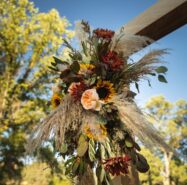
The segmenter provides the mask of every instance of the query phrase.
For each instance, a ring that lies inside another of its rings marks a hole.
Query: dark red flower
[[[102,57],[103,62],[107,64],[108,65],[110,69],[115,71],[121,69],[124,63],[122,59],[120,58],[116,52],[111,51],[110,50],[107,54]]]
[[[97,29],[92,32],[99,38],[102,38],[107,40],[111,40],[111,39],[113,36],[115,32],[111,30],[105,29]]]
[[[117,176],[121,174],[127,174],[128,172],[129,161],[131,160],[129,156],[125,155],[127,156],[121,157],[116,157],[107,159],[102,162],[102,163],[104,166],[105,171],[106,171],[114,176],[115,175]]]
[[[72,97],[73,96],[75,99],[75,100],[79,100],[81,97],[83,92],[85,91],[86,87],[84,83],[82,82],[74,82],[69,86],[68,91]]]

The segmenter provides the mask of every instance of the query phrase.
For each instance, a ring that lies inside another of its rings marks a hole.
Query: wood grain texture
[[[182,26],[186,24],[187,22],[187,0],[159,0],[156,4],[147,9],[147,10],[125,25],[123,27],[124,31],[131,34],[143,35],[153,39],[153,40],[157,40],[161,38]]]

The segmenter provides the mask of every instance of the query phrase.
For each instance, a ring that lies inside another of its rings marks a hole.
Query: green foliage
[[[62,176],[53,175],[51,172],[51,168],[45,163],[38,162],[30,165],[26,165],[23,170],[22,173],[22,178],[21,185],[27,184],[40,185],[72,185],[72,180],[65,176],[61,175]]]
[[[161,82],[167,83],[167,81],[163,75],[158,75],[158,80]]]
[[[53,9],[47,13],[39,13],[32,2],[25,0],[0,0],[0,65],[0,97],[1,95],[0,104],[0,157],[0,184],[5,184],[9,181],[13,181],[20,178],[23,165],[23,159],[25,155],[25,151],[24,146],[28,135],[34,127],[46,113],[49,110],[48,99],[50,95],[50,91],[51,75],[49,75],[48,67],[54,53],[61,54],[63,50],[59,47],[63,42],[62,35],[66,38],[72,38],[72,32],[66,29],[69,25],[68,21],[64,18],[60,17],[57,11]]]
[[[79,139],[77,151],[78,156],[80,157],[84,156],[84,155],[86,152],[88,148],[88,142],[85,137],[86,136],[81,135]]]
[[[149,164],[148,164],[146,159],[143,155],[139,154],[137,154],[137,157],[136,168],[139,172],[144,173],[148,171],[149,169]]]
[[[141,152],[144,156],[146,156],[147,159],[150,166],[150,170],[146,173],[140,173],[140,178],[142,185],[150,185],[151,182],[152,184],[153,185],[159,184],[164,184],[162,183],[163,181],[163,177],[161,173],[163,169],[163,164],[161,160],[158,156],[154,155],[153,152],[152,152],[147,149],[143,148]]]
[[[159,67],[155,70],[157,73],[166,73],[168,71],[167,67],[163,66],[161,66]]]
[[[22,177],[23,177],[21,185],[22,184],[27,183],[27,184],[42,185],[48,185],[50,182],[51,178],[51,174],[49,166],[45,163],[32,163],[34,164],[25,166],[22,172]]]
[[[90,139],[89,144],[89,148],[88,152],[90,160],[90,161],[94,161],[95,159],[95,152],[96,154],[95,149],[95,143],[93,139]]]
[[[185,185],[187,182],[186,174],[187,170],[186,160],[185,157],[187,145],[187,134],[186,130],[187,126],[187,102],[184,100],[180,100],[174,103],[169,102],[162,96],[157,96],[152,98],[147,102],[146,107],[147,112],[153,116],[148,118],[151,123],[158,129],[164,138],[167,143],[175,150],[180,154],[178,155],[172,153],[168,154],[162,149],[155,149],[155,151],[150,151],[143,149],[142,153],[145,155],[150,165],[150,169],[148,173],[144,174],[139,174],[143,185],[157,185],[155,184],[165,185],[167,180],[170,184],[179,185]]]

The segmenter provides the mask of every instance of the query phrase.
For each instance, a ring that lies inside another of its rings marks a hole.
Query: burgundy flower
[[[121,69],[124,63],[122,59],[120,58],[116,52],[111,51],[110,50],[107,54],[102,57],[103,62],[108,65],[111,70],[115,71]]]
[[[84,83],[82,82],[74,82],[69,86],[68,91],[72,97],[73,96],[75,99],[76,100],[80,100],[83,92],[85,91],[86,87]]]
[[[105,29],[97,29],[92,32],[99,38],[102,38],[107,40],[111,40],[111,39],[113,36],[115,32],[111,30]]]
[[[121,157],[116,157],[107,159],[102,162],[102,163],[104,166],[105,171],[106,171],[114,176],[115,175],[117,176],[121,174],[127,174],[128,172],[129,161],[131,160],[129,156],[125,155],[127,156]]]

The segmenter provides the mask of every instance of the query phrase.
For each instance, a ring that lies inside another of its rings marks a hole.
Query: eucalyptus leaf
[[[149,164],[148,164],[146,159],[143,155],[139,154],[137,154],[137,156],[136,167],[139,172],[144,173],[148,171],[150,167],[149,168]]]
[[[69,165],[75,161],[77,159],[74,157],[71,158],[66,160],[68,161],[65,162],[65,166]]]
[[[89,142],[88,154],[90,159],[90,161],[94,161],[95,159],[95,152],[96,154],[95,149],[95,142],[91,139]]]
[[[84,161],[82,160],[80,161],[79,170],[79,174],[83,174],[84,172]]]
[[[84,142],[87,141],[85,136],[84,135],[80,135],[78,142],[78,146],[79,145]]]
[[[66,153],[68,148],[67,144],[62,144],[61,148],[60,149],[61,154],[62,153]]]
[[[104,142],[104,145],[107,152],[109,156],[109,157],[113,157],[113,152],[112,154],[111,148],[109,142],[105,141],[107,142]]]
[[[53,58],[56,64],[62,64],[64,62],[62,60],[54,56],[53,57]]]
[[[95,174],[96,172],[97,181],[97,185],[100,185],[101,184],[100,181],[101,167],[102,166],[97,166],[96,169]]]
[[[94,85],[97,79],[96,77],[93,77],[89,79],[89,85]]]
[[[81,42],[84,54],[87,56],[87,48],[85,42]]]
[[[48,68],[54,71],[59,71],[57,69],[51,66],[48,66]]]
[[[139,151],[141,151],[141,150],[140,146],[136,143],[134,143],[134,147]]]
[[[99,180],[100,178],[100,183],[102,183],[104,179],[105,175],[105,171],[101,166],[100,176]]]
[[[125,140],[125,144],[127,148],[132,148],[134,145],[132,139],[129,137],[128,136]]]
[[[80,162],[76,160],[72,167],[72,172],[75,173],[77,172],[75,171],[77,171],[80,164]]]
[[[167,67],[163,66],[161,66],[159,67],[155,70],[157,73],[164,73],[168,71]]]
[[[105,174],[105,181],[106,185],[111,185],[106,176]]]
[[[139,86],[137,82],[135,82],[135,86],[138,92],[139,93],[140,93],[139,88]]]
[[[86,152],[88,148],[88,142],[86,142],[82,143],[82,144],[78,146],[77,151],[78,156],[80,157],[84,156],[84,155]]]
[[[150,75],[155,76],[157,75],[154,73],[149,73]]]
[[[131,150],[130,149],[129,154],[131,157],[133,164],[136,164],[137,158],[137,154],[135,150]]]
[[[55,67],[57,64],[58,63],[52,62],[51,61],[51,65]]]
[[[166,78],[162,75],[158,75],[158,79],[160,82],[167,83],[167,82]]]
[[[149,79],[148,81],[147,79],[149,87],[151,87],[151,83]]]
[[[75,73],[78,73],[80,69],[80,66],[78,62],[76,61],[74,61],[70,66],[71,71]]]
[[[107,183],[109,183],[109,185],[114,185],[114,184],[111,178],[110,175],[105,173],[105,177],[107,178],[105,180],[107,180]],[[108,185],[108,184],[107,185]]]
[[[78,142],[77,153],[78,156],[80,157],[84,156],[84,155],[88,149],[88,143],[84,137],[85,136],[81,135]]]
[[[100,145],[100,149],[101,159],[105,159],[106,151],[105,152],[105,148],[101,143]]]

